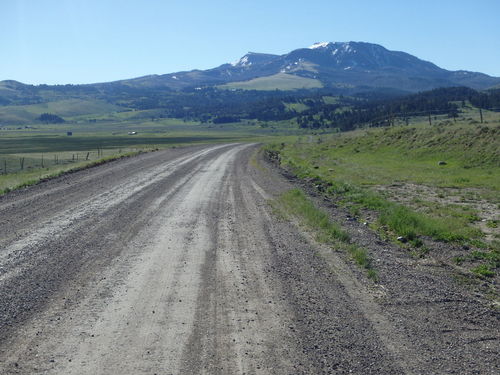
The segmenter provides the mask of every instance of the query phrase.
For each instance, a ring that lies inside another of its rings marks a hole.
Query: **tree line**
[[[351,130],[361,125],[367,124],[374,127],[394,124],[396,118],[407,122],[411,116],[424,116],[447,115],[451,118],[457,118],[461,107],[465,107],[466,101],[481,109],[500,110],[500,90],[492,90],[485,92],[481,92],[465,87],[452,87],[448,88],[441,88],[416,94],[395,98],[379,100],[375,99],[362,101],[351,101],[346,108],[346,102],[330,105],[317,102],[298,116],[297,121],[301,128],[326,128],[333,127],[342,130]]]

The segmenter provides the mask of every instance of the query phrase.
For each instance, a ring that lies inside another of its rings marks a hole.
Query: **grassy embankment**
[[[458,243],[468,250],[461,255],[453,258],[455,262],[481,276],[493,276],[499,272],[500,256],[498,225],[500,178],[500,125],[497,117],[489,113],[489,124],[472,124],[467,120],[453,124],[449,122],[431,126],[423,124],[413,126],[363,130],[341,134],[298,138],[293,142],[269,145],[266,149],[300,178],[309,179],[321,190],[349,208],[352,214],[360,220],[367,221],[385,236],[394,239],[400,235],[415,255],[423,256],[429,251],[424,244],[425,236],[439,241]]]

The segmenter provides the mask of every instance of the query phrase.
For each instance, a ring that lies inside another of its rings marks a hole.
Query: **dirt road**
[[[450,310],[427,303],[423,314],[411,314],[419,309],[392,298],[394,280],[386,279],[386,285],[373,285],[343,256],[312,242],[299,228],[275,216],[267,201],[291,184],[270,169],[251,160],[257,146],[236,144],[192,147],[162,151],[115,162],[59,178],[0,198],[0,374],[449,374],[498,374],[498,315],[464,296]],[[418,279],[422,298],[426,286],[437,280],[430,277]],[[409,263],[403,256],[399,268]]]

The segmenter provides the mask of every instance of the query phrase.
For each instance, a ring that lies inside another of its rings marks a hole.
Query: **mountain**
[[[118,81],[119,83],[135,87],[148,87],[153,88],[168,87],[174,89],[180,89],[188,87],[218,85],[236,81],[244,81],[259,77],[272,75],[273,71],[267,69],[267,65],[281,56],[275,55],[250,52],[234,63],[227,63],[215,68],[206,70],[196,70],[159,75],[153,75],[126,80]]]
[[[120,90],[176,90],[210,86],[237,89],[259,89],[263,90],[313,88],[322,87],[353,91],[359,90],[388,89],[407,92],[415,92],[428,90],[440,87],[464,86],[476,89],[485,89],[500,85],[500,78],[481,73],[465,71],[450,71],[406,53],[387,49],[380,45],[362,42],[322,42],[281,55],[267,54],[250,52],[235,62],[224,64],[212,69],[186,71],[160,75],[153,75],[112,82],[87,85],[75,85],[70,88],[63,86],[47,86],[54,88],[66,88],[58,91],[98,92],[103,94]],[[19,95],[23,97],[35,91],[37,96],[41,90],[34,90],[34,86],[25,85],[12,81],[2,81],[0,85],[0,103],[15,99]]]
[[[198,86],[231,84],[227,87],[243,87],[252,88],[252,80],[259,79],[260,84],[266,76],[271,89],[273,81],[286,75],[289,81],[306,82],[302,79],[314,80],[324,87],[351,88],[355,87],[390,88],[415,92],[441,87],[458,86],[465,86],[477,89],[485,89],[500,84],[500,78],[492,77],[482,73],[463,71],[449,71],[404,52],[391,51],[380,45],[362,42],[326,42],[314,44],[308,48],[298,49],[283,55],[262,54],[250,52],[236,62],[207,70],[196,70],[156,76],[150,76],[121,82],[127,85],[157,87],[165,86],[175,89]],[[239,81],[243,84],[233,84]]]

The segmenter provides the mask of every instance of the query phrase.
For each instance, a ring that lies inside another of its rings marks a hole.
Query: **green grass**
[[[339,135],[326,135],[318,138],[314,144],[298,142],[298,149],[294,153],[287,152],[287,161],[300,165],[304,159],[316,165],[322,174],[335,176],[339,180],[346,180],[359,185],[376,185],[397,182],[408,182],[443,187],[475,187],[491,189],[492,186],[500,186],[500,126],[442,129],[426,126],[409,128],[401,127],[391,129],[360,131]],[[438,166],[438,161],[446,161],[448,165]]]
[[[22,106],[21,107],[32,113],[39,115],[43,113],[53,113],[63,117],[68,117],[84,115],[94,115],[110,113],[124,111],[124,108],[99,100],[68,99],[32,105]]]
[[[469,255],[454,258],[455,264],[462,265],[466,262],[472,264],[471,272],[479,276],[484,277],[494,277],[497,273],[500,268],[500,244],[497,242],[495,242],[490,250],[473,250]]]
[[[476,236],[477,232],[459,229],[478,218],[475,212],[457,208],[450,204],[434,205],[425,207],[424,200],[413,204],[419,212],[414,214],[396,204],[389,204],[391,196],[376,191],[369,187],[386,187],[389,192],[391,186],[409,184],[429,186],[434,188],[463,189],[464,194],[471,194],[470,188],[475,190],[479,199],[488,199],[494,204],[499,203],[500,173],[500,126],[438,129],[432,127],[380,129],[354,132],[346,134],[320,136],[313,139],[302,137],[280,149],[279,145],[273,146],[280,155],[282,164],[291,169],[300,177],[316,179],[323,184],[329,193],[341,195],[349,201],[383,213],[382,219],[401,234],[408,233],[408,227],[416,227],[418,234],[436,236],[440,239],[457,237]],[[446,160],[448,165],[438,166],[439,160]],[[431,230],[425,222],[431,223],[438,230]],[[403,221],[409,225],[400,225]]]
[[[323,98],[323,102],[326,104],[336,104],[340,102],[340,98],[339,97],[331,96],[324,96]]]
[[[59,115],[67,120],[71,120],[75,117],[80,116],[94,117],[124,111],[125,109],[105,102],[100,100],[66,99],[44,103],[28,105],[10,106],[0,106],[0,123],[21,124],[36,122],[36,119],[43,113],[51,113]]]
[[[287,109],[287,110],[292,111],[296,111],[294,112],[300,113],[310,108],[305,104],[300,102],[296,102],[298,103],[284,103]]]
[[[323,87],[322,83],[318,80],[285,73],[280,73],[270,76],[256,78],[248,81],[234,82],[219,86],[219,88],[228,89],[257,90],[285,90],[308,89],[319,88]]]
[[[339,225],[330,220],[327,213],[317,208],[301,189],[292,189],[282,194],[274,203],[274,207],[280,212],[298,219],[301,224],[314,233],[317,241],[328,244],[338,249],[343,249],[349,253],[353,259],[361,268],[366,270],[369,277],[374,280],[377,280],[377,275],[367,251],[351,243],[349,234],[345,231],[341,229]]]
[[[87,160],[76,162],[73,164],[68,164],[54,165],[50,167],[24,171],[16,173],[0,175],[0,196],[14,190],[20,189],[37,184],[48,179],[56,178],[62,175],[80,170],[89,168],[103,164],[108,162],[126,157],[134,156],[143,152],[148,152],[154,150],[141,150],[137,151],[132,151],[100,157],[94,160]]]
[[[476,205],[487,205],[489,210],[500,208],[500,115],[488,114],[490,121],[485,125],[470,125],[463,122],[444,126],[430,126],[425,124],[378,129],[364,129],[346,133],[296,137],[295,139],[266,146],[267,153],[300,178],[307,179],[321,191],[349,208],[352,214],[362,220],[362,216],[372,211],[376,212],[375,219],[370,225],[393,239],[402,235],[419,254],[427,254],[429,250],[423,245],[421,237],[430,237],[440,241],[462,243],[477,249],[493,249],[493,244],[484,240],[483,231],[475,224],[480,221],[482,213]],[[494,230],[498,219],[490,219],[485,226]],[[487,268],[495,272],[495,268],[488,263]],[[447,165],[438,165],[441,160],[446,161]]]
[[[495,276],[495,272],[490,268],[492,267],[486,264],[482,264],[478,266],[473,268],[472,271],[473,272],[478,275],[480,276],[487,277],[491,277]]]
[[[319,175],[313,166],[310,170],[302,166],[294,169],[299,177],[313,179],[316,185],[321,187],[327,193],[333,196],[338,196],[344,204],[349,205],[353,214],[359,213],[361,208],[379,212],[379,224],[386,227],[397,236],[402,236],[412,241],[419,236],[429,236],[441,241],[458,241],[480,236],[481,234],[478,230],[465,225],[463,220],[445,215],[433,216],[418,212],[404,205],[389,200],[375,192],[348,182],[329,179]],[[290,166],[294,165],[284,161],[285,165]]]
[[[493,228],[498,228],[498,220],[489,220],[486,225],[488,226],[486,227]]]
[[[350,205],[352,211],[359,212],[361,208],[377,211],[380,214],[378,219],[381,226],[385,226],[397,236],[402,236],[411,241],[422,235],[432,237],[438,240],[449,241],[454,241],[463,240],[471,236],[478,235],[478,232],[471,228],[464,227],[462,221],[456,220],[452,220],[448,217],[443,219],[439,217],[430,216],[416,211],[404,205],[388,200],[379,194],[375,192],[350,184],[344,183],[332,183],[330,182],[326,188],[326,192],[336,196],[340,194],[344,203]]]
[[[280,201],[289,213],[295,216],[299,216],[306,226],[319,229],[319,233],[322,242],[330,242],[336,240],[344,242],[349,242],[349,235],[344,231],[340,229],[338,225],[330,221],[328,215],[324,212],[316,208],[300,189],[293,189],[281,195]]]

